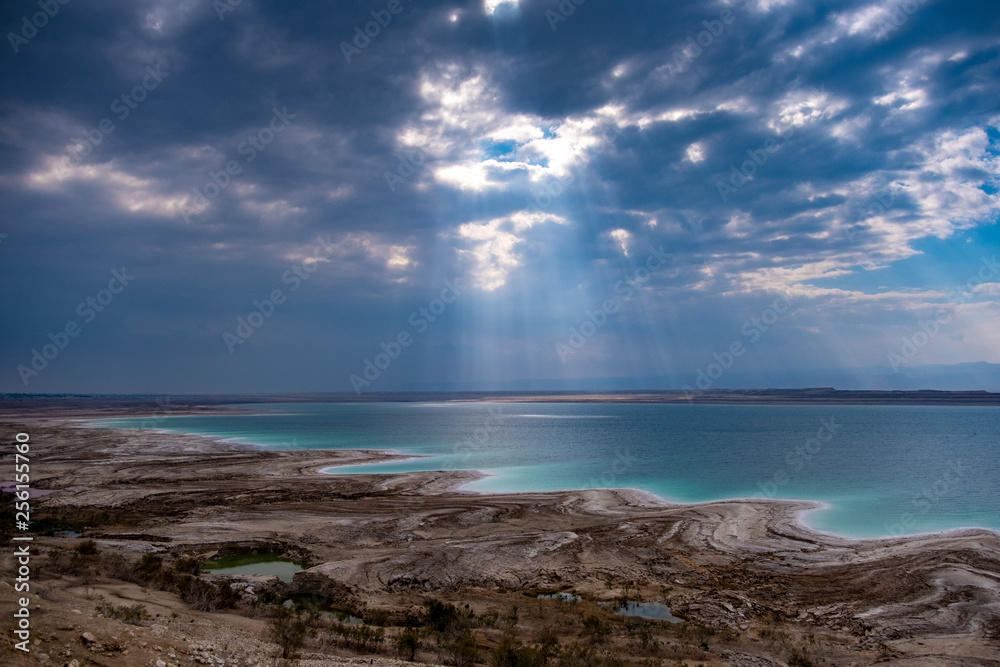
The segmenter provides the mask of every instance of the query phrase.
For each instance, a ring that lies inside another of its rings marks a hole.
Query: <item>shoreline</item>
[[[834,508],[834,503],[826,500],[740,496],[699,501],[676,501],[665,498],[651,491],[637,487],[586,487],[552,490],[505,491],[487,491],[465,488],[470,484],[494,476],[481,469],[464,469],[388,472],[381,473],[374,471],[343,473],[331,473],[326,470],[364,466],[373,466],[402,463],[440,456],[412,454],[389,448],[325,448],[277,449],[275,445],[249,441],[238,436],[228,437],[197,432],[140,427],[136,429],[157,432],[164,435],[193,436],[226,446],[238,445],[262,451],[286,451],[341,452],[353,454],[371,453],[377,456],[370,461],[354,462],[318,469],[318,473],[326,475],[358,475],[389,476],[416,473],[462,473],[474,476],[447,487],[446,492],[485,496],[496,495],[531,495],[543,493],[563,493],[607,490],[622,493],[629,492],[639,496],[647,496],[653,504],[668,507],[693,507],[731,502],[744,503],[775,503],[794,506],[794,523],[797,528],[824,537],[855,542],[875,542],[924,537],[946,537],[950,534],[963,534],[970,531],[987,531],[1000,537],[1000,529],[981,526],[962,526],[901,535],[867,536],[854,536],[826,530],[810,525],[804,520],[803,515]],[[128,430],[137,427],[95,426],[81,426],[85,428],[106,428],[114,430]],[[219,406],[219,415],[235,410],[232,406]],[[108,418],[70,420],[76,422],[90,422]],[[140,419],[145,417],[131,416],[124,419]],[[191,413],[200,416],[205,413]],[[245,411],[243,407],[235,411]],[[271,413],[257,412],[262,415]]]
[[[168,562],[266,550],[306,565],[278,597],[322,592],[360,617],[379,609],[401,625],[433,598],[471,607],[477,615],[504,614],[515,605],[534,629],[555,622],[566,642],[578,641],[581,614],[599,614],[608,623],[620,622],[595,603],[623,598],[662,602],[690,628],[716,628],[710,655],[695,642],[686,657],[714,665],[743,664],[725,656],[768,656],[767,666],[785,664],[789,644],[768,633],[781,632],[811,646],[813,636],[827,659],[837,650],[835,665],[872,664],[880,656],[958,655],[953,664],[988,664],[998,645],[992,634],[1000,603],[1000,538],[995,531],[973,530],[875,540],[845,538],[813,530],[799,520],[817,502],[748,498],[677,504],[635,487],[499,494],[459,489],[480,475],[464,471],[328,475],[323,468],[375,463],[397,458],[378,450],[273,450],[198,434],[90,427],[51,415],[3,420],[6,428],[31,432],[33,480],[51,493],[33,500],[37,520],[49,520],[51,532],[37,535],[34,549],[65,552],[85,540],[95,540],[99,549],[136,562],[140,554],[154,554]],[[72,627],[73,609],[92,609],[87,586],[95,586],[118,605],[151,599],[152,593],[122,582],[70,583],[47,579],[38,585],[65,588],[39,622]],[[569,591],[583,598],[582,606],[534,599],[537,592]],[[86,628],[98,636],[122,631],[100,629],[105,619],[90,616]],[[159,595],[159,613],[189,613],[180,607]],[[226,626],[206,617],[203,626],[228,638]],[[621,650],[634,650],[626,632],[616,640]],[[677,637],[661,636],[662,641],[676,645]],[[76,538],[56,531],[75,530]]]

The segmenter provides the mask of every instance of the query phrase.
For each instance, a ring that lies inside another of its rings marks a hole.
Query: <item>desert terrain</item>
[[[675,506],[629,489],[494,495],[466,494],[457,488],[473,474],[453,471],[386,475],[330,475],[319,472],[328,466],[375,461],[389,455],[368,451],[264,451],[243,445],[151,431],[83,428],[76,418],[150,413],[150,406],[7,406],[1,415],[5,465],[12,471],[14,434],[30,433],[32,487],[49,492],[32,500],[31,654],[18,651],[8,629],[0,643],[0,663],[15,665],[272,665],[396,665],[412,659],[423,664],[556,665],[1000,665],[1000,535],[982,529],[896,539],[853,541],[812,532],[796,522],[804,503],[746,500]],[[212,574],[196,564],[222,555],[276,554],[304,565],[291,582],[260,576]],[[625,602],[665,603],[680,623],[614,614]],[[17,602],[10,575],[0,583],[0,613],[9,627]],[[5,515],[3,570],[15,572],[9,519]],[[538,597],[564,592],[566,599]]]

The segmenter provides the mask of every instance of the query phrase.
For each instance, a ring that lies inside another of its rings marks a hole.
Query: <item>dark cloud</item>
[[[587,2],[552,27],[559,3],[528,0],[490,15],[482,2],[408,2],[368,43],[355,37],[388,3],[344,2],[300,6],[245,0],[220,18],[210,2],[145,1],[66,4],[34,37],[0,57],[0,184],[6,213],[0,243],[3,306],[0,389],[14,391],[345,390],[356,371],[440,293],[445,280],[464,280],[463,293],[370,389],[430,382],[476,383],[538,378],[639,376],[690,377],[779,294],[793,294],[798,307],[755,345],[743,371],[763,381],[794,368],[879,365],[928,312],[947,306],[956,323],[914,362],[998,361],[986,324],[996,313],[996,289],[982,287],[964,303],[947,303],[947,286],[974,274],[988,246],[972,242],[970,230],[997,222],[1000,19],[981,3],[628,2]],[[277,288],[287,299],[232,355],[222,338]],[[555,347],[609,297],[620,307],[564,364]],[[138,277],[91,322],[83,322],[76,305],[106,287],[111,271],[125,267]],[[83,329],[26,387],[17,371],[71,320]],[[904,267],[928,238],[949,245],[931,274],[910,275]],[[615,291],[661,245],[672,258],[626,295]],[[16,33],[38,5],[15,1],[0,9],[0,25]],[[297,268],[309,276],[293,291],[287,274]]]

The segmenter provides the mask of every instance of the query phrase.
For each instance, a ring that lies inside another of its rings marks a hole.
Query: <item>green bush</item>
[[[427,610],[424,623],[436,631],[444,633],[456,624],[459,616],[459,612],[457,607],[450,603],[445,603],[435,599],[425,602]]]
[[[403,632],[396,637],[396,647],[400,656],[404,657],[409,661],[413,661],[415,657],[416,651],[420,648],[421,644],[419,633],[415,628],[410,627],[403,630]]]
[[[154,554],[144,554],[136,564],[133,570],[133,576],[137,583],[148,583],[156,577],[162,569],[162,558]]]
[[[198,559],[181,557],[174,562],[173,568],[176,572],[196,576],[200,575],[200,564]]]
[[[300,618],[289,609],[282,606],[276,606],[273,611],[273,617],[270,629],[270,637],[281,648],[281,659],[290,659],[294,657],[296,652],[304,643],[306,632],[306,625]]]
[[[46,553],[47,568],[53,572],[60,575],[69,573],[69,568],[70,554],[67,550],[60,548],[54,548]]]
[[[462,631],[456,639],[442,642],[442,648],[451,656],[452,662],[456,667],[472,667],[475,663],[479,662],[479,654],[478,645],[475,636],[467,629]]]
[[[134,565],[118,553],[110,553],[104,552],[99,559],[99,568],[102,573],[109,578],[127,581],[131,581]]]

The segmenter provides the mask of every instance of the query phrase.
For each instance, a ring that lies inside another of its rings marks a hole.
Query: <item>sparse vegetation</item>
[[[131,605],[123,605],[117,606],[106,602],[102,600],[95,607],[96,611],[101,615],[107,618],[112,618],[133,625],[141,625],[151,618],[145,605],[138,603]]]
[[[147,583],[161,574],[163,561],[161,557],[157,555],[148,553],[143,555],[135,566],[133,572],[135,578],[138,583]]]
[[[548,656],[540,650],[532,646],[526,646],[519,641],[513,631],[509,629],[504,633],[500,642],[488,660],[489,667],[543,667],[548,661]]]
[[[176,590],[184,601],[195,609],[203,611],[214,611],[234,608],[240,600],[239,595],[231,587],[229,583],[223,583],[218,586],[189,575],[182,575],[176,581]]]
[[[446,603],[436,599],[431,599],[424,604],[427,608],[425,620],[425,624],[434,630],[443,633],[450,629],[457,621],[459,617],[459,611],[457,607],[450,603]]]
[[[304,594],[281,588],[259,587],[249,604],[227,583],[216,584],[214,578],[203,578],[198,559],[149,553],[134,559],[112,551],[102,552],[92,540],[82,541],[70,548],[49,550],[49,563],[68,572],[85,571],[96,565],[100,574],[177,594],[190,607],[208,612],[239,607],[242,613],[268,619],[268,639],[277,645],[280,659],[292,659],[306,647],[311,651],[344,651],[367,655],[392,652],[407,660],[419,659],[421,650],[454,667],[569,667],[657,666],[683,664],[693,667],[742,637],[740,632],[688,622],[676,625],[617,615],[587,599],[571,605],[556,600],[505,606],[502,600],[479,615],[468,604],[438,599],[425,599],[422,609],[399,612],[364,608],[364,602],[351,601],[338,621],[329,616],[331,598],[306,595],[316,606],[303,612],[276,603],[286,600],[299,600]],[[744,642],[758,636],[786,659],[788,667],[812,667],[813,663],[801,646],[808,646],[809,637],[792,635],[787,621],[766,613],[759,628],[744,634]],[[114,605],[97,597],[96,611],[102,616],[137,626],[151,620],[144,605]],[[349,623],[348,614],[365,618],[365,624]],[[517,592],[510,592],[508,601],[519,600]]]
[[[182,569],[164,567],[163,558],[156,554],[146,553],[137,561],[131,561],[118,554],[102,554],[96,550],[93,541],[80,543],[70,552],[63,549],[52,549],[47,556],[49,566],[61,574],[87,575],[95,564],[105,576],[149,587],[176,593],[193,608],[204,611],[213,611],[233,608],[240,602],[240,595],[227,583],[217,585],[204,581],[189,573],[192,569],[192,559],[178,559]]]
[[[364,614],[364,619],[367,624],[378,626],[385,626],[388,621],[388,615],[386,611],[379,609],[375,610],[370,610]]]
[[[144,604],[110,604],[98,595],[104,576],[177,594],[190,607],[208,612],[239,607],[240,613],[268,620],[267,638],[276,644],[280,659],[291,659],[303,651],[360,654],[394,653],[407,660],[423,659],[458,667],[485,665],[489,667],[657,667],[680,665],[695,667],[747,642],[757,642],[760,652],[783,659],[789,667],[810,667],[824,662],[808,654],[828,639],[798,624],[786,613],[770,609],[748,620],[750,626],[743,631],[699,624],[692,619],[680,624],[615,615],[612,607],[600,607],[590,596],[572,604],[557,600],[525,601],[520,591],[475,593],[478,612],[457,597],[462,591],[449,591],[450,600],[431,599],[409,592],[401,594],[401,604],[333,596],[323,587],[312,592],[277,582],[263,586],[244,596],[214,576],[202,576],[198,559],[160,552],[130,557],[127,552],[99,548],[93,540],[67,540],[68,547],[48,549],[43,568],[84,578],[67,583],[92,603],[99,616],[133,625],[147,625],[152,619]],[[303,613],[276,603],[290,600],[300,606],[303,599],[313,604]],[[1000,620],[983,623],[981,633],[997,636]],[[894,656],[884,644],[876,647],[880,660]],[[344,613],[336,621],[329,612],[333,603]],[[364,618],[365,624],[357,624],[349,615]],[[628,592],[648,595],[648,588]],[[101,576],[90,579],[93,569]]]
[[[599,655],[594,647],[584,644],[574,643],[564,648],[558,657],[555,663],[557,667],[620,667],[624,665],[623,661],[615,656],[605,656]]]
[[[181,557],[175,560],[173,567],[178,573],[187,574],[194,576],[198,576],[200,573],[200,564],[197,559]]]
[[[100,552],[95,541],[93,540],[85,540],[74,546],[74,551],[81,556],[97,556]]]
[[[471,667],[480,660],[480,654],[475,636],[469,629],[465,629],[460,632],[456,638],[442,641],[441,646],[450,658],[451,664],[457,667]]]
[[[274,607],[272,613],[272,621],[270,627],[270,638],[279,646],[281,659],[292,659],[305,640],[307,630],[306,625],[299,616],[289,609],[280,605]]]
[[[385,636],[385,630],[380,627],[376,628],[365,625],[347,625],[339,623],[333,623],[330,628],[331,632],[339,638],[337,643],[341,646],[363,653],[377,653],[382,646]]]
[[[42,506],[37,508],[36,512],[32,515],[31,528],[32,532],[37,535],[51,536],[65,532],[80,533],[87,529],[112,524],[127,524],[135,518],[126,510],[115,511],[115,516],[104,510],[89,508],[73,508],[59,507],[51,508]]]
[[[801,652],[797,649],[793,649],[792,653],[787,660],[788,667],[812,667],[813,663],[811,661],[806,655],[805,653]]]
[[[396,637],[396,647],[399,655],[410,661],[414,660],[417,651],[421,646],[421,640],[417,628],[407,627]]]
[[[64,575],[90,577],[93,572],[98,552],[94,543],[91,541],[82,543],[70,550],[59,548],[52,549],[47,554],[48,569],[58,575]],[[84,546],[81,552],[80,546]]]
[[[610,633],[610,629],[605,621],[597,615],[587,615],[582,619],[583,625],[583,632],[593,643],[598,644],[604,643],[607,637]]]

